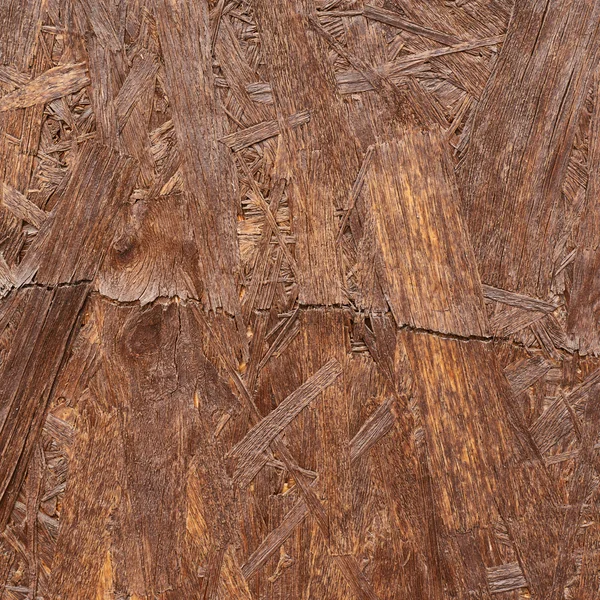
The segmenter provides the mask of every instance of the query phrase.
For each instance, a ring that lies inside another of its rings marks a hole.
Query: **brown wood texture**
[[[0,0],[0,600],[600,600],[600,0],[43,0]]]

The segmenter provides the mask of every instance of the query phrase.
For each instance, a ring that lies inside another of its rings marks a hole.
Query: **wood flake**
[[[91,83],[87,73],[87,69],[84,63],[62,65],[52,68],[26,84],[22,87],[0,98],[0,112],[42,104],[79,91]]]

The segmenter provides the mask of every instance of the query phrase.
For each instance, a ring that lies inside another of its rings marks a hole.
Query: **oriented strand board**
[[[460,170],[469,228],[479,263],[483,282],[507,290],[521,292],[544,299],[549,295],[555,257],[553,248],[562,232],[560,195],[576,130],[578,116],[598,60],[597,41],[600,30],[600,4],[592,1],[581,6],[549,0],[516,3],[504,47],[493,76],[489,79],[471,125],[472,130],[464,164]]]
[[[463,336],[485,336],[486,324],[481,285],[467,233],[460,217],[460,201],[451,163],[442,137],[437,129],[431,132],[408,130],[402,139],[375,147],[373,163],[366,176],[365,193],[368,197],[369,214],[373,221],[372,235],[378,248],[375,267],[388,303],[398,325]]]
[[[390,0],[6,0],[0,3],[0,592],[1,600],[566,600],[594,600],[599,596],[600,532],[598,260],[600,1]]]

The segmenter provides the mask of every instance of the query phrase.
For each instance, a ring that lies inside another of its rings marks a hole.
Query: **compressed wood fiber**
[[[193,0],[0,0],[0,600],[599,600],[600,582],[600,0]]]

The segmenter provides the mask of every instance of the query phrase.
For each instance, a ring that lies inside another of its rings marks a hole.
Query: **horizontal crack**
[[[85,279],[72,282],[63,282],[55,284],[44,284],[36,282],[32,282],[13,287],[12,289],[16,290],[37,288],[40,289],[52,290],[60,288],[71,287],[75,287],[86,284],[91,284],[93,280],[87,280]]]
[[[510,337],[490,335],[483,336],[479,335],[472,335],[468,336],[418,327],[407,324],[400,325],[396,324],[397,331],[410,331],[415,333],[431,335],[445,339],[451,339],[459,341],[477,341],[484,342],[501,341],[510,343],[518,347],[525,347],[523,343],[515,340]],[[184,299],[176,295],[172,296],[158,296],[151,301],[143,304],[138,300],[124,301],[105,295],[95,289],[90,292],[90,295],[119,306],[151,306],[158,304],[180,303],[184,305],[188,303],[197,305],[201,308],[205,308],[200,299],[189,297]],[[393,319],[392,311],[378,311],[358,310],[351,304],[341,304],[299,304],[295,307],[303,311],[318,310],[348,310],[354,314],[367,316],[388,316]],[[84,279],[73,282],[64,282],[56,284],[43,284],[34,282],[11,288],[15,290],[33,288],[43,288],[49,290],[64,287],[73,287],[85,284],[92,284],[93,280]],[[221,309],[209,311],[215,314],[221,314],[234,319],[235,315]],[[270,313],[268,309],[254,309],[254,313]]]
[[[493,336],[487,336],[471,335],[467,336],[445,332],[416,327],[409,325],[403,325],[398,327],[398,331],[408,331],[416,333],[431,335],[438,337],[460,341],[474,341],[489,342],[495,340],[502,339],[504,338],[497,338]]]

